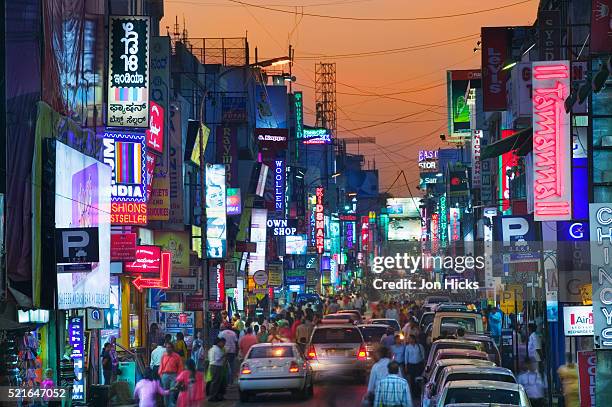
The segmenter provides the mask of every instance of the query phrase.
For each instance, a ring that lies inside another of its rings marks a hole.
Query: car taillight
[[[308,350],[307,354],[307,358],[310,359],[314,359],[317,357],[315,349],[313,345],[311,345]]]
[[[292,361],[289,368],[289,372],[291,373],[295,373],[299,372],[299,368],[297,363],[294,361]]]
[[[360,360],[366,360],[367,358],[367,351],[365,345],[362,344],[358,351],[357,358]]]
[[[241,374],[245,374],[245,375],[249,374],[253,373],[252,372],[248,364],[243,364],[242,368],[241,369]]]

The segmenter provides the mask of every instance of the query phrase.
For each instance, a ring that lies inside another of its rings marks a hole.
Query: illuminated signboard
[[[206,164],[206,211],[207,221],[206,238],[207,258],[224,258],[226,253],[226,199],[225,166],[221,164]]]
[[[85,400],[85,393],[86,389],[85,382],[85,377],[87,376],[85,366],[85,348],[84,325],[84,318],[81,316],[70,317],[68,324],[68,339],[72,349],[70,353],[70,359],[72,359],[74,364],[74,372],[75,378],[73,382],[72,397],[73,400]]]
[[[423,161],[418,163],[419,168],[425,170],[437,170],[438,168],[438,162],[436,161]]]
[[[296,235],[292,236],[290,235],[285,237],[285,244],[286,248],[285,253],[287,254],[302,255],[306,255],[307,251],[307,235]]]
[[[361,250],[364,252],[368,252],[369,248],[369,217],[367,216],[362,216],[361,219]]]
[[[589,208],[589,213],[591,264],[592,298],[592,305],[594,313],[594,327],[595,349],[612,349],[612,320],[609,309],[610,303],[610,292],[612,292],[612,258],[610,254],[612,250],[612,203],[590,203]]]
[[[356,225],[354,221],[349,221],[345,222],[345,231],[346,245],[347,249],[353,249],[355,241],[355,227]]]
[[[315,242],[317,253],[322,254],[324,250],[325,229],[324,212],[324,187],[317,187],[316,192],[315,219]]]
[[[146,136],[147,148],[152,151],[155,151],[159,153],[163,153],[164,131],[164,108],[151,100],[150,105],[150,127],[145,131]]]
[[[302,92],[294,92],[295,112],[296,125],[295,129],[296,133],[296,138],[301,139],[303,135],[303,97]]]
[[[438,150],[420,150],[418,154],[418,162],[426,161],[427,160],[437,160],[438,158]]]
[[[144,278],[139,274],[132,282],[137,289],[141,291],[144,288],[169,289],[170,285],[172,270],[172,252],[161,251],[161,257],[159,278],[150,278],[148,277]]]
[[[108,59],[109,63],[108,76],[108,97],[107,126],[112,127],[122,127],[145,128],[149,127],[149,52],[150,18],[143,16],[109,16],[109,34]]]
[[[331,136],[327,129],[323,128],[304,128],[302,136],[303,144],[309,145],[322,144],[331,144],[332,140],[331,141]]]
[[[446,194],[444,194],[440,197],[439,208],[439,239],[441,242],[444,247],[448,239],[448,220],[447,201]]]
[[[570,66],[568,61],[535,61],[532,70],[533,114],[533,163],[534,195],[534,217],[536,221],[563,220],[571,220],[571,165],[570,114],[566,113],[564,103],[569,94],[570,86]]]
[[[285,182],[286,178],[285,165],[285,161],[277,159],[278,160],[274,160],[274,164],[275,168],[274,173],[274,190],[275,208],[276,212],[284,212],[285,204]]]
[[[421,198],[388,198],[386,204],[388,216],[392,218],[397,217],[420,217],[420,210]]]
[[[483,134],[483,130],[473,130],[472,135],[472,174],[472,188],[481,188],[481,164],[480,160],[481,150],[481,142]]]
[[[514,177],[514,172],[511,170],[518,165],[518,158],[512,150],[503,154],[499,158],[499,173],[498,177],[499,181],[499,189],[500,209],[503,213],[510,209],[510,182]],[[505,139],[513,135],[516,131],[512,130],[502,130],[501,138]]]
[[[103,158],[105,163],[112,168],[111,191],[111,224],[124,225],[147,225],[147,193],[146,189],[147,183],[146,160],[146,136],[141,134],[106,131],[103,137]]]
[[[227,188],[226,192],[227,194],[226,205],[227,215],[237,215],[241,214],[241,196],[239,188]]]
[[[225,277],[224,262],[214,262],[209,267],[209,299],[209,309],[216,310],[224,309],[225,297]]]
[[[266,250],[266,239],[267,213],[266,209],[253,208],[251,214],[251,223],[250,227],[251,231],[250,241],[256,244],[256,249],[255,253],[249,253],[249,275],[252,276],[256,271],[265,270]]]
[[[277,236],[289,236],[297,234],[297,227],[298,223],[297,219],[285,219],[281,220],[277,219],[267,219],[267,227],[270,231],[272,235]]]
[[[457,241],[461,239],[460,230],[460,208],[450,208],[450,235],[451,241]]]
[[[161,247],[151,245],[149,246],[136,246],[136,260],[132,262],[128,262],[124,263],[124,272],[129,273],[159,273],[161,260]]]
[[[414,218],[390,218],[388,225],[388,241],[412,241],[419,240],[421,236],[421,220]]]

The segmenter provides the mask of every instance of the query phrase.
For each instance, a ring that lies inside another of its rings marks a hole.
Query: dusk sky
[[[248,37],[252,59],[257,45],[260,60],[287,55],[289,43],[295,48],[294,75],[298,78],[293,90],[304,90],[305,124],[314,125],[314,68],[316,62],[337,62],[338,137],[376,136],[376,145],[366,144],[360,147],[370,161],[374,160],[380,173],[380,192],[386,192],[400,170],[404,170],[413,191],[418,183],[417,154],[418,149],[445,147],[438,136],[446,131],[446,69],[480,68],[480,52],[472,52],[479,38],[481,26],[532,25],[536,17],[538,2],[521,0],[435,0],[431,1],[397,0],[245,0],[245,3],[289,11],[285,13],[238,4],[229,0],[166,0],[164,26],[173,26],[176,17],[185,20],[189,37]],[[417,18],[469,13],[496,8],[500,9],[456,17],[402,21],[363,21],[300,16],[301,12],[322,15],[358,18]],[[404,182],[398,182],[388,191],[396,196],[409,196]],[[392,50],[403,49],[366,56],[358,55],[366,52]],[[348,152],[357,152],[357,145],[351,145]]]

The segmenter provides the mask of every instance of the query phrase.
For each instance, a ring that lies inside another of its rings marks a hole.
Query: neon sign
[[[143,278],[139,275],[132,282],[136,288],[140,291],[145,288],[168,289],[170,285],[171,275],[172,260],[172,256],[171,252],[167,251],[162,251],[161,253],[160,278]]]
[[[285,160],[275,160],[274,183],[275,207],[276,212],[284,212],[285,204]]]
[[[518,157],[511,151],[501,155],[499,158],[499,196],[501,205],[500,210],[504,212],[510,209],[510,182],[514,177],[513,172],[509,170],[518,165]],[[512,130],[502,130],[501,138],[505,139],[513,135],[516,131]]]
[[[129,273],[156,273],[160,272],[161,250],[160,246],[149,245],[151,246],[136,246],[136,260],[132,262],[128,262],[124,263],[124,272]]]
[[[564,101],[568,97],[570,81],[570,69],[568,61],[538,61],[533,63],[532,75],[533,103],[534,203],[534,217],[536,221],[559,220],[571,220],[571,188],[568,183],[571,179],[571,167],[570,134],[569,129],[570,115],[565,112]]]
[[[481,164],[480,160],[481,150],[481,140],[483,136],[483,130],[473,130],[472,135],[472,188],[481,188]]]
[[[147,129],[145,133],[147,138],[147,147],[150,149],[163,154],[164,130],[164,111],[163,107],[152,101],[150,101],[150,124],[149,129]]]
[[[450,221],[451,241],[456,241],[460,240],[460,215],[459,208],[450,208]]]
[[[443,194],[440,198],[439,208],[440,212],[439,219],[439,239],[444,246],[446,244],[448,236],[448,226],[447,205],[447,201],[446,194]]]
[[[432,213],[430,224],[431,241],[432,245],[432,251],[433,253],[437,252],[437,251],[439,247],[439,217],[438,213]]]
[[[438,159],[438,150],[420,150],[418,154],[418,162],[420,162],[433,159],[436,160]]]
[[[317,253],[322,254],[324,251],[325,241],[325,230],[324,209],[323,205],[324,191],[324,187],[317,187],[316,192],[315,219],[315,242]]]
[[[361,219],[361,240],[362,252],[368,252],[369,248],[369,217],[367,216],[362,216]]]

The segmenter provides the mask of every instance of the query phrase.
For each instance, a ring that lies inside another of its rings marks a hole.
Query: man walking
[[[158,371],[161,363],[162,358],[166,349],[162,344],[157,344],[153,343],[154,349],[151,354],[150,363],[150,367],[152,370],[155,379],[160,379]]]
[[[226,359],[229,366],[228,379],[229,384],[233,383],[234,369],[234,363],[237,355],[238,337],[234,331],[230,327],[229,323],[225,323],[223,329],[217,337],[225,339],[225,349]]]
[[[395,362],[388,363],[388,375],[379,382],[377,386],[373,405],[377,407],[411,407],[413,406],[408,383],[406,380],[399,376],[399,364]]]
[[[208,401],[213,402],[218,401],[222,401],[225,393],[226,379],[225,365],[226,361],[224,348],[226,343],[225,338],[217,337],[215,344],[210,349],[208,354],[209,362],[209,371],[207,375],[207,382],[209,382],[207,389]]]
[[[391,362],[389,349],[380,345],[373,355],[375,362],[371,369],[366,396],[370,406],[371,406],[374,400],[378,384],[383,379],[388,375],[388,364]]]
[[[166,345],[166,353],[164,353],[161,359],[158,372],[161,379],[162,386],[165,390],[169,390],[175,386],[176,377],[183,369],[183,362],[181,358],[174,350],[174,345],[169,341]],[[174,395],[171,391],[169,395],[164,396],[164,402],[167,407],[175,407],[175,399]]]

